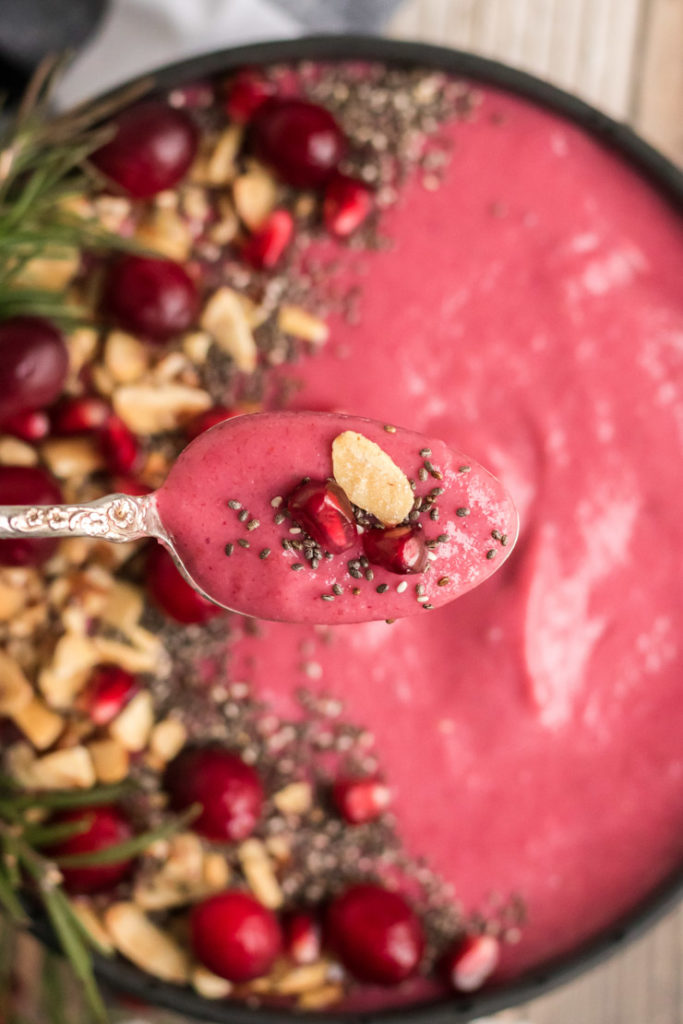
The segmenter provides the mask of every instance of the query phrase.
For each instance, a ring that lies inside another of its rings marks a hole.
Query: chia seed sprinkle
[[[432,610],[434,606],[430,603],[424,603],[422,607],[426,610]]]
[[[442,543],[446,543],[449,539],[448,534],[441,534],[436,537],[437,542]]]
[[[272,499],[270,503],[273,508],[279,508],[282,504],[284,500],[282,496],[277,496]]]
[[[428,447],[420,449],[419,453],[420,457],[425,458],[429,458],[432,453],[431,449]]]
[[[352,594],[355,596],[359,596],[361,593],[361,589],[358,587],[353,587],[352,590]]]
[[[496,557],[496,553],[495,549],[489,549],[486,553],[486,559],[491,560]]]
[[[408,585],[407,581],[404,580],[399,583],[396,588],[398,594],[399,593],[403,593],[407,589]]]
[[[246,529],[249,531],[252,531],[260,527],[260,521],[257,519],[253,519],[247,523]]]
[[[334,601],[335,599],[334,595],[330,594],[321,594],[321,599],[328,602]]]
[[[302,533],[302,529],[299,527],[294,526],[296,527],[290,527],[289,529],[289,533],[293,535],[299,535]]]
[[[418,473],[418,477],[421,482],[426,481],[429,475],[427,470],[424,466],[419,468]]]
[[[439,509],[434,507],[429,510],[429,516],[432,521],[438,521],[440,516]]]
[[[368,567],[365,571],[365,576],[366,580],[371,581],[374,579],[374,573],[372,569]]]
[[[394,426],[389,424],[385,424],[384,426],[384,430],[389,433],[392,434],[396,433],[397,428]]]
[[[238,520],[243,523],[249,519],[250,512],[246,509],[242,509],[238,515]]]
[[[492,539],[499,541],[501,540],[501,532],[496,529],[495,529],[491,531],[491,535]]]
[[[227,502],[229,508],[238,512],[242,507],[240,502],[236,500],[232,499]]]
[[[460,507],[456,509],[456,516],[461,517],[465,517],[470,515],[470,509],[467,507]]]
[[[259,554],[259,559],[263,560],[267,559],[271,553],[271,549],[269,548],[263,548]]]
[[[232,543],[227,543],[225,546],[225,553],[227,557],[229,557],[233,554],[234,548],[234,544]]]
[[[278,512],[273,516],[273,521],[275,525],[280,525],[286,520],[286,516],[283,512]]]
[[[247,549],[251,546],[248,540],[244,538],[239,538],[237,542],[239,546],[245,549]]]
[[[379,584],[376,588],[376,592],[380,594],[386,593],[389,589],[389,585],[385,583],[381,583],[383,584]]]
[[[416,594],[419,596],[417,597],[424,596],[426,589],[424,585],[420,583],[416,585]]]
[[[500,540],[500,542],[502,546],[506,546],[508,543],[508,538],[507,534],[502,534]]]
[[[438,468],[434,467],[431,461],[425,460],[424,466],[425,468],[433,478],[441,480],[443,478],[443,474]]]
[[[292,563],[290,567],[292,571],[298,572],[301,571],[305,568],[303,564],[302,563],[294,562],[296,563]]]
[[[461,465],[458,471],[461,473],[469,473],[471,470],[471,466],[467,465]]]
[[[341,596],[343,593],[343,589],[339,584],[335,583],[334,585],[333,583],[332,589],[333,593],[337,596]]]
[[[437,582],[438,587],[443,587],[449,585],[451,581],[449,576],[442,576]]]
[[[440,487],[435,487],[430,490],[428,497],[433,498],[437,498],[445,493],[445,489]]]

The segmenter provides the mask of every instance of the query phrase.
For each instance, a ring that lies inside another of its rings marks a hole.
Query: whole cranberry
[[[357,542],[358,536],[352,506],[346,494],[333,480],[311,480],[298,486],[287,496],[287,507],[293,520],[301,526],[323,549],[332,553],[340,553],[350,548]]]
[[[14,466],[0,466],[0,505],[52,505],[61,503],[62,497],[58,484],[46,470],[38,467]],[[58,541],[54,539],[35,539],[27,536],[8,539],[0,541],[0,565],[11,566],[39,565],[48,559],[55,551]]]
[[[97,396],[68,397],[61,402],[51,411],[51,423],[52,433],[59,436],[66,436],[98,430],[106,424],[112,414],[110,405],[103,399]]]
[[[111,414],[98,433],[98,442],[110,473],[117,474],[127,474],[134,470],[140,459],[141,453],[137,438],[122,420],[117,416]]]
[[[103,308],[120,326],[151,341],[163,342],[189,328],[195,320],[198,312],[199,301],[194,281],[180,264],[170,260],[130,255],[125,255],[114,262],[108,273],[103,292]]]
[[[57,398],[62,390],[68,369],[68,354],[63,335],[53,324],[43,318],[31,316],[17,316],[0,323],[0,422],[22,413],[38,409],[50,404]]]
[[[398,574],[415,574],[424,572],[428,563],[428,552],[420,526],[399,526],[388,529],[369,529],[365,531],[362,538],[364,553],[370,562]]]
[[[242,123],[247,122],[263,104],[273,95],[275,88],[274,84],[265,79],[258,69],[244,69],[236,74],[228,84],[226,93],[225,106],[226,112],[232,120]]]
[[[85,829],[54,845],[48,851],[50,857],[57,859],[96,852],[131,839],[134,834],[129,820],[119,808],[109,805],[104,805],[60,812],[51,819],[51,824],[84,823]],[[86,866],[76,866],[60,865],[66,889],[73,894],[86,894],[104,891],[112,888],[129,874],[133,859],[125,859],[114,863]]]
[[[377,779],[366,777],[342,777],[335,781],[332,790],[332,797],[334,805],[341,816],[348,824],[363,824],[375,820],[388,808],[391,801],[391,794],[387,785]]]
[[[3,421],[0,425],[0,431],[5,432],[28,442],[35,442],[43,439],[50,433],[50,420],[45,412],[38,410],[32,410],[16,414]]]
[[[167,768],[164,777],[164,787],[169,794],[171,806],[180,812],[195,804],[202,806],[201,814],[193,821],[193,828],[210,839],[233,842],[245,839],[252,833],[261,816],[264,796],[262,783],[257,772],[237,755],[226,750],[211,748],[188,748],[180,753]]]
[[[284,941],[286,954],[298,965],[303,965],[313,963],[320,959],[322,942],[321,929],[318,921],[311,913],[304,911],[295,911],[286,918],[284,924]]]
[[[139,687],[135,676],[116,665],[102,665],[95,669],[84,690],[79,696],[78,703],[96,725],[101,726],[107,725],[115,718],[138,691]]]
[[[176,109],[161,101],[151,100],[128,108],[113,119],[114,134],[111,140],[93,154],[91,160],[104,175],[135,198],[145,198],[175,186],[185,175],[196,155],[198,144],[198,130],[193,120],[184,110]]]
[[[347,968],[358,980],[381,985],[395,985],[414,974],[420,965],[425,945],[424,934],[419,920],[402,895],[375,884],[361,883],[352,886],[334,899],[328,910],[327,931],[330,944]]]
[[[190,585],[179,572],[170,554],[157,543],[150,548],[146,564],[146,584],[149,595],[157,606],[166,614],[178,622],[186,624],[205,623],[223,611],[220,607],[207,600]]]
[[[193,908],[190,921],[191,942],[196,958],[215,974],[233,982],[246,982],[267,974],[281,951],[282,939],[279,923],[273,913],[248,894],[238,891],[227,891],[211,897]]]
[[[280,99],[274,98],[262,104],[256,112],[251,124],[250,140],[253,151],[262,161],[270,165],[286,183],[299,188],[314,188],[323,185],[335,171],[347,148],[347,139],[332,114],[322,106],[297,98]]]

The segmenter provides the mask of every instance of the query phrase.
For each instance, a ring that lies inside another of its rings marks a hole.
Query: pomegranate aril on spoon
[[[274,99],[261,104],[250,125],[250,140],[253,151],[263,162],[269,164],[287,184],[301,188],[314,188],[323,185],[335,171],[347,148],[347,142],[343,132],[331,113],[325,108],[302,99]]]
[[[345,551],[357,543],[358,535],[352,506],[344,491],[332,480],[311,480],[302,483],[287,496],[287,508],[293,521],[301,526],[309,536],[325,550],[337,554]]]
[[[43,318],[30,316],[19,316],[0,322],[0,423],[9,418],[50,405],[60,394],[63,388],[68,368],[68,353],[62,333],[51,323]]]
[[[363,549],[366,556],[373,565],[381,566],[391,572],[398,574],[419,574],[424,572],[428,563],[428,552],[421,527],[411,526],[400,526],[389,529],[368,529],[363,535]]]
[[[126,255],[117,259],[110,268],[104,285],[103,304],[105,312],[124,328],[153,342],[163,342],[188,329],[196,319],[199,307],[199,299],[194,281],[180,264],[170,260],[130,255]]]

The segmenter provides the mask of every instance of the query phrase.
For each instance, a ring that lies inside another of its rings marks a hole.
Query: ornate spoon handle
[[[165,535],[158,514],[154,495],[134,496],[122,494],[114,494],[80,505],[32,506],[0,506],[0,538],[5,539],[20,536],[54,538],[71,536],[96,538],[114,542],[128,542],[151,536],[159,537]]]

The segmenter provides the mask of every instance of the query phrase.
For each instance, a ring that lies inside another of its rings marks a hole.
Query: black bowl
[[[251,65],[322,59],[366,59],[403,66],[430,67],[496,86],[529,99],[574,121],[604,144],[614,149],[683,212],[683,173],[629,129],[576,98],[528,74],[475,55],[436,46],[360,36],[322,36],[289,41],[257,44],[211,53],[166,67],[153,74],[155,89],[169,89],[184,82]],[[613,925],[569,956],[560,957],[514,982],[470,996],[455,996],[416,1006],[360,1013],[326,1012],[312,1013],[250,1008],[242,1004],[207,1000],[191,991],[159,981],[122,960],[97,958],[96,971],[102,983],[188,1017],[223,1024],[282,1024],[285,1017],[299,1020],[372,1024],[391,1021],[397,1024],[452,1024],[453,1020],[468,1021],[535,998],[592,967],[632,941],[677,904],[683,893],[683,864],[677,872]]]

